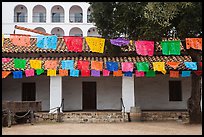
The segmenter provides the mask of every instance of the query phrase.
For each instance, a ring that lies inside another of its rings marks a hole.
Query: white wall
[[[38,101],[42,101],[42,110],[44,111],[48,111],[49,109],[50,94],[49,77],[45,76],[40,76],[30,77],[26,78],[25,76],[21,79],[14,79],[12,78],[12,74],[9,74],[11,75],[4,79],[2,79],[2,101],[21,101],[22,99],[22,83],[25,82],[35,82],[36,84],[36,100]]]
[[[91,81],[95,81],[97,84],[97,100],[97,109],[101,110],[105,109],[105,110],[109,109],[116,110],[120,110],[121,108],[120,99],[122,95],[121,93],[123,92],[121,91],[122,85],[122,81],[121,77],[101,77],[97,78],[95,77],[83,78],[81,77],[79,78],[63,77],[62,90],[62,98],[64,98],[64,110],[82,110],[82,82]]]
[[[69,33],[71,29],[75,27],[79,27],[83,32],[83,36],[87,36],[88,29],[95,27],[94,24],[95,23],[87,23],[87,11],[90,6],[88,3],[89,2],[39,2],[2,2],[2,33],[7,34],[13,34],[14,28],[15,25],[22,26],[28,28],[33,29],[37,27],[41,27],[45,29],[47,33],[51,33],[51,30],[56,27],[61,27],[64,31],[65,34],[63,35],[69,36]],[[46,15],[47,13],[46,19],[47,19],[46,23],[42,23],[32,22],[33,9],[36,5],[40,5],[39,4],[45,7],[46,9]],[[83,11],[83,23],[69,23],[69,15],[70,9],[73,5],[77,5],[81,7]],[[52,23],[51,20],[51,10],[54,5],[59,5],[63,7],[64,11],[65,22],[63,23]],[[27,8],[28,22],[22,22],[14,23],[14,7],[18,5],[23,5]],[[23,34],[38,35],[38,34],[20,30],[16,29],[16,34]]]
[[[169,75],[167,74],[165,75],[161,74],[157,74],[156,77],[150,78],[135,78],[135,96],[136,106],[140,106],[142,108],[140,109],[155,110],[162,110],[183,109],[187,109],[187,101],[190,96],[191,92],[191,78],[169,78]],[[182,92],[182,101],[169,101],[169,80],[182,80],[182,88],[181,86]]]

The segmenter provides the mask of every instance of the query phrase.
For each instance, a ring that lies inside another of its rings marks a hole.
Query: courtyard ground
[[[30,123],[25,124],[13,125],[10,128],[6,127],[2,127],[2,135],[202,135],[202,124],[196,124],[191,125],[184,123],[176,121],[163,121],[161,122],[156,121],[152,122],[136,122],[114,123],[62,123],[35,123],[34,125],[28,124]]]

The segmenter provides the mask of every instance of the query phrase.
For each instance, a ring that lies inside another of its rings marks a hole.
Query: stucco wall
[[[2,79],[2,101],[21,101],[22,99],[22,83],[25,82],[35,82],[36,84],[36,100],[42,101],[42,110],[44,111],[48,111],[49,109],[50,91],[50,85],[49,87],[50,80],[49,80],[50,78],[46,76],[38,76],[26,78],[25,76],[21,79],[14,79],[13,80],[12,75],[11,75],[4,79]]]
[[[81,78],[63,77],[62,81],[62,96],[64,99],[64,110],[82,110],[82,82],[91,81],[96,82],[97,88],[97,99],[96,97],[97,105],[97,109],[100,110],[104,110],[102,109],[108,110],[106,109],[116,110],[120,110],[121,108],[120,99],[122,95],[122,83],[121,85],[122,80],[121,77],[102,77],[96,78],[98,77]]]
[[[191,92],[191,78],[170,78],[169,75],[157,74],[156,77],[150,78],[135,78],[135,96],[136,106],[140,106],[142,108],[140,109],[153,110],[164,110],[183,109],[187,109],[187,100],[190,96]],[[182,101],[169,101],[169,80],[182,80],[182,88],[181,86],[182,92]]]

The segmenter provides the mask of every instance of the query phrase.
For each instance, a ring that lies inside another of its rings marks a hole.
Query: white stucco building
[[[90,20],[90,16],[91,10],[89,2],[2,2],[2,33],[7,34],[13,34],[15,25],[22,26],[27,28],[39,30],[47,33],[54,34],[58,36],[99,36],[96,28]],[[37,34],[21,30],[16,29],[15,34],[26,34],[37,35]]]

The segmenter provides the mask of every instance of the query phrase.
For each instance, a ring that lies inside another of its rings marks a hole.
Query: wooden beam
[[[40,34],[45,35],[53,35],[48,33],[47,33],[33,29],[31,29],[19,26],[15,25],[15,29],[17,29],[31,32]]]

